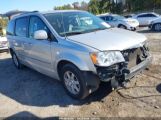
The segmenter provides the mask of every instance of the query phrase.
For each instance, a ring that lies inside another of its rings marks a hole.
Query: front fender
[[[76,54],[76,55],[69,53],[59,53],[61,54],[57,55],[56,62],[55,64],[57,69],[57,66],[60,61],[65,61],[63,60],[68,61],[72,63],[76,66],[82,71],[96,71],[95,67],[94,67],[93,63],[92,63],[90,58],[89,55],[80,54],[82,55],[80,55]]]

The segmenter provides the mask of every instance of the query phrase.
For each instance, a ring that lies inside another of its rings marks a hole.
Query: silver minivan
[[[100,82],[111,82],[112,88],[117,88],[124,85],[128,81],[138,73],[145,69],[150,63],[152,59],[149,53],[149,51],[146,45],[147,44],[145,36],[140,34],[125,30],[116,28],[111,28],[109,25],[99,18],[85,11],[69,10],[64,11],[38,12],[39,11],[25,13],[13,18],[9,23],[7,30],[7,38],[9,42],[10,52],[12,56],[13,62],[18,69],[23,68],[23,65],[27,66],[41,73],[56,79],[61,80],[68,94],[73,97],[79,99],[83,99],[93,92],[99,88]]]

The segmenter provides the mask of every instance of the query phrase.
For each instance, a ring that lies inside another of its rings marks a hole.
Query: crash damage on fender
[[[112,28],[107,30],[99,31],[95,33],[91,33],[80,36],[74,36],[68,37],[72,40],[80,43],[80,42],[86,45],[93,47],[97,49],[102,52],[95,53],[92,57],[97,55],[97,58],[98,62],[92,61],[95,65],[96,71],[100,81],[107,82],[111,82],[111,84],[113,88],[117,88],[121,86],[124,86],[129,80],[142,71],[147,68],[150,63],[151,63],[152,59],[151,55],[149,54],[149,50],[147,46],[147,38],[143,35],[132,32],[127,31],[125,30],[121,30],[116,28]],[[110,61],[111,64],[106,64],[105,65],[106,61]],[[116,56],[115,58],[109,59],[110,56]],[[102,36],[107,36],[109,37],[104,37]],[[112,55],[107,55],[110,54]]]

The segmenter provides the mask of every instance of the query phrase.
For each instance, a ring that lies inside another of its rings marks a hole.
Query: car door
[[[142,14],[144,15],[139,15],[138,14],[137,19],[139,22],[140,26],[145,26],[147,23],[147,19],[148,15],[146,14]]]
[[[34,39],[34,33],[39,30],[45,30],[49,35],[50,33],[50,31],[43,21],[37,16],[32,16],[30,17],[29,30],[28,41],[26,42],[26,46],[25,48],[28,54],[28,61],[32,68],[33,68],[42,73],[46,74],[50,76],[52,76],[53,69],[52,65],[51,52],[51,43],[50,39],[44,40],[38,40]]]
[[[26,60],[27,52],[25,50],[26,44],[25,44],[28,39],[27,37],[28,29],[29,17],[22,17],[15,20],[15,29],[14,27],[15,31],[15,35],[12,35],[12,41],[11,43],[13,47],[14,45],[14,50],[16,53],[16,54],[18,57],[22,62],[26,62],[27,58]]]

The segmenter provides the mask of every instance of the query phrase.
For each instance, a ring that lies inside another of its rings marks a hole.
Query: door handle
[[[28,43],[24,42],[23,44],[26,45],[30,45],[31,47],[32,43]]]

